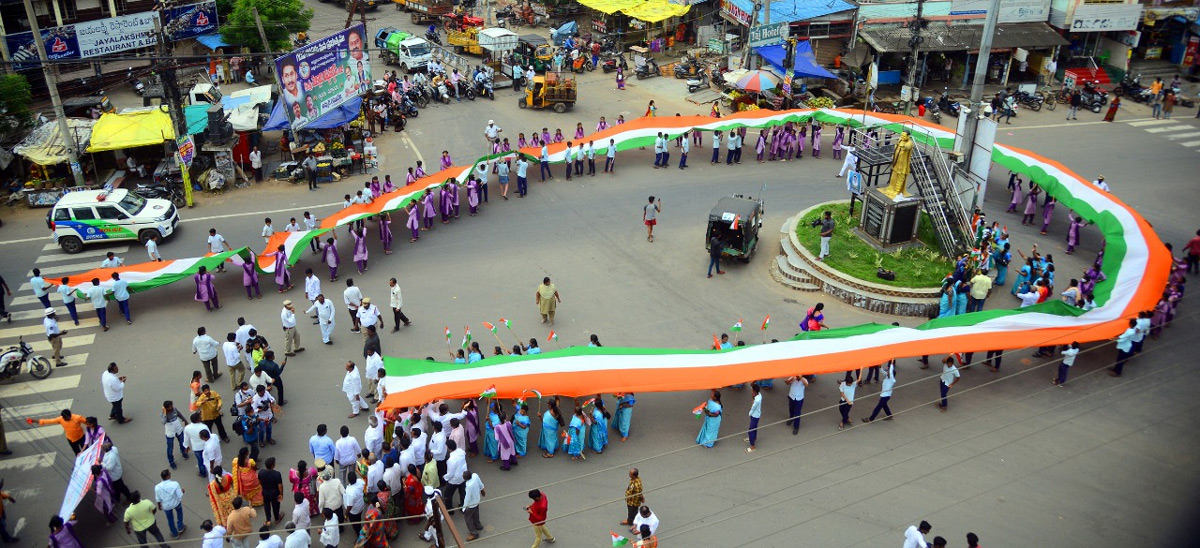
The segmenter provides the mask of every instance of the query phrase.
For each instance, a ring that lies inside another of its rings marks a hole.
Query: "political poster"
[[[358,24],[312,43],[275,59],[277,77],[281,87],[287,113],[293,129],[300,129],[322,117],[326,113],[333,111],[348,100],[369,90],[372,83],[368,53],[365,47],[365,26]]]
[[[145,12],[141,13],[74,24],[79,45],[80,57],[87,58],[106,55],[156,45],[155,21],[158,17],[158,12]]]
[[[64,26],[41,29],[47,55],[50,60],[69,59],[76,59],[80,56],[78,43],[74,24]],[[14,70],[20,71],[39,68],[41,65],[36,47],[36,43],[32,32],[25,32],[5,36]]]
[[[86,494],[91,488],[93,483],[92,466],[101,462],[101,447],[105,439],[105,434],[100,434],[97,440],[76,456],[74,466],[68,481],[61,506],[58,515],[65,520],[70,520],[72,515]]]
[[[205,2],[173,7],[163,13],[163,23],[166,34],[174,41],[181,40],[215,32],[218,27],[218,14],[215,0]]]

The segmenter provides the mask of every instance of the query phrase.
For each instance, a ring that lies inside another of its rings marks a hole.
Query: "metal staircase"
[[[913,154],[910,160],[910,171],[925,210],[929,215],[938,238],[941,249],[947,256],[955,257],[964,252],[970,247],[970,218],[954,189],[949,187],[953,182],[943,160],[940,165],[938,161],[923,151],[920,145],[913,147]]]

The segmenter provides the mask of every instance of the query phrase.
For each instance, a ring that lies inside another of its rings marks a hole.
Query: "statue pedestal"
[[[858,233],[871,245],[882,251],[908,244],[916,239],[921,204],[917,197],[902,197],[894,200],[883,194],[879,188],[872,188],[863,193],[864,205],[861,211]]]

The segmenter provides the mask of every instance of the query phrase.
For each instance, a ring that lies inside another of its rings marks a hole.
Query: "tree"
[[[291,49],[291,34],[308,31],[314,12],[311,8],[306,8],[302,0],[236,0],[226,22],[220,29],[222,38],[228,43],[249,46],[255,50],[260,50],[262,41],[258,33],[253,11],[256,7],[268,41],[273,52],[287,51]]]
[[[17,73],[0,75],[0,131],[8,132],[21,129],[29,125],[32,120],[29,108],[32,98],[30,84],[24,75]]]

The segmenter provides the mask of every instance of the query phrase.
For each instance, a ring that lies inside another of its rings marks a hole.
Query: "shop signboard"
[[[185,166],[190,167],[195,156],[195,146],[193,138],[190,134],[177,140],[177,151],[179,163]]]
[[[79,47],[74,24],[64,26],[41,29],[47,55],[50,60],[79,59]],[[13,67],[17,71],[33,69],[41,67],[35,41],[32,31],[5,36]]]
[[[155,24],[158,18],[158,12],[145,12],[112,18],[75,24],[75,27],[81,58],[89,58],[157,45],[157,38]]]
[[[164,30],[172,40],[181,40],[215,32],[218,27],[218,14],[215,0],[187,5],[174,7],[164,12],[163,17]]]
[[[360,23],[279,57],[275,61],[276,73],[286,107],[286,111],[293,129],[300,129],[336,109],[348,100],[368,90],[372,84],[369,56],[365,46],[365,27]]]
[[[708,42],[708,51],[713,53],[722,54],[726,53],[726,42],[719,38],[711,38]]]
[[[774,45],[782,42],[788,33],[788,23],[784,22],[767,25],[758,24],[749,29],[749,36],[748,40],[749,46],[753,48]]]
[[[601,19],[594,18],[592,21],[592,29],[598,33],[607,34],[607,26],[605,21]]]
[[[1005,0],[1000,3],[998,18],[998,23],[1039,22],[1045,22],[1050,12],[1050,0]],[[991,3],[990,0],[952,0],[949,14],[953,16],[964,15],[979,15],[986,14]]]
[[[1135,30],[1141,21],[1141,14],[1142,6],[1138,4],[1084,4],[1080,3],[1075,9],[1070,28],[1072,32],[1098,32]]]
[[[742,9],[730,0],[721,0],[721,11],[722,15],[733,21],[743,26],[749,26],[751,14]]]

